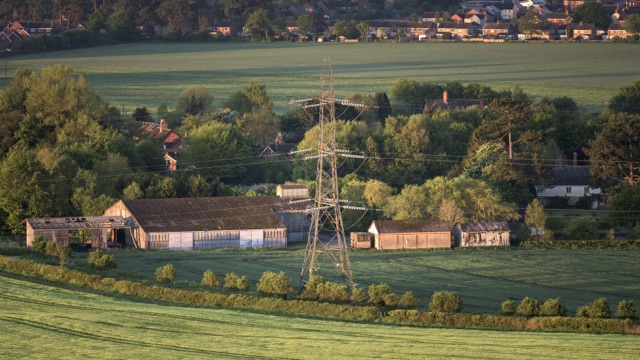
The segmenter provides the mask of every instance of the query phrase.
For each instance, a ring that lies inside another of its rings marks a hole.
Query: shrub
[[[599,238],[598,230],[596,221],[589,219],[574,219],[566,226],[565,231],[566,235],[571,239],[578,240],[595,240]]]
[[[429,308],[431,312],[440,312],[444,313],[453,314],[460,313],[463,308],[463,304],[461,298],[453,292],[441,291],[439,292],[435,292],[432,296],[431,301],[429,304]]]
[[[352,303],[357,304],[362,304],[366,303],[368,299],[365,290],[361,288],[353,288],[352,290],[351,297],[350,299]]]
[[[310,300],[314,300],[318,299],[318,295],[319,287],[324,283],[324,279],[319,275],[310,275],[309,280],[305,283],[303,292],[300,296],[300,298]]]
[[[267,271],[263,273],[263,274],[257,284],[257,290],[263,294],[272,295],[276,295],[286,297],[289,293],[293,292],[293,287],[290,280],[289,280],[284,272],[281,272],[277,274],[271,271]]]
[[[516,313],[524,317],[531,317],[538,316],[540,313],[541,303],[536,299],[525,297],[516,308]]]
[[[206,270],[203,274],[201,285],[206,286],[218,287],[222,285],[220,281],[216,275],[212,270]]]
[[[245,291],[249,289],[249,284],[246,276],[240,277],[234,273],[227,273],[225,276],[225,282],[224,287],[230,289],[234,289],[242,291]]]
[[[378,284],[372,284],[368,287],[368,291],[369,303],[376,305],[385,305],[385,297],[390,293],[390,289],[389,285],[382,283]]]
[[[349,294],[348,288],[346,284],[341,284],[325,281],[320,275],[311,275],[305,286],[304,291],[300,296],[301,299],[310,300],[317,300],[333,302],[346,302],[352,300]]]
[[[337,302],[347,302],[350,298],[347,285],[343,284],[336,283],[325,281],[318,286],[317,290],[318,300],[324,301]]]
[[[54,241],[47,241],[45,248],[45,255],[57,258],[60,262],[60,266],[65,266],[67,260],[71,255],[71,249],[67,245],[58,243]]]
[[[514,301],[513,301],[509,299],[504,301],[503,300],[501,307],[501,314],[510,316],[515,314],[516,312],[517,306]]]
[[[96,268],[101,269],[109,267],[110,268],[116,268],[117,265],[115,256],[106,254],[102,250],[98,249],[89,254],[87,260],[89,265]]]
[[[620,319],[629,319],[633,320],[637,319],[637,310],[632,300],[621,300],[617,306],[616,317]]]
[[[607,299],[602,297],[593,301],[588,307],[587,313],[589,318],[611,318],[611,311]]]
[[[420,302],[420,299],[411,291],[407,291],[400,297],[398,303],[398,307],[406,309],[415,309],[419,306]]]
[[[540,311],[539,316],[567,316],[567,310],[565,306],[560,302],[559,298],[554,298],[552,299],[547,299],[540,307]]]
[[[45,254],[46,252],[45,248],[46,250],[47,239],[42,236],[36,236],[32,242],[32,249],[34,253],[39,254]]]
[[[589,307],[587,306],[581,306],[577,309],[576,313],[576,317],[588,317],[588,313]]]
[[[162,266],[161,266],[156,269],[155,274],[157,281],[164,282],[173,282],[175,279],[176,275],[176,271],[175,267],[171,264],[166,264]]]

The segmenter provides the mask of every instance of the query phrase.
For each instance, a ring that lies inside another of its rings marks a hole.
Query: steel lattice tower
[[[319,104],[308,105],[308,107],[319,107],[319,127],[317,155],[307,157],[308,159],[317,158],[316,188],[313,208],[309,209],[311,213],[311,224],[301,274],[299,286],[299,292],[303,292],[304,286],[311,275],[318,274],[320,269],[332,268],[337,269],[340,276],[349,289],[353,288],[353,279],[341,211],[338,186],[337,157],[341,154],[345,154],[349,151],[336,149],[336,128],[335,107],[336,103],[344,104],[345,102],[334,98],[334,78],[330,65],[325,64],[321,77]],[[335,270],[330,270],[334,275]]]

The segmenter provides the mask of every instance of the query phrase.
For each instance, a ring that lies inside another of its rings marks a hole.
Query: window
[[[567,194],[571,194],[572,190],[571,192],[572,188],[570,187],[566,187],[566,192]]]
[[[590,191],[589,192],[589,188],[588,186],[584,188],[584,191],[585,195],[588,195]]]

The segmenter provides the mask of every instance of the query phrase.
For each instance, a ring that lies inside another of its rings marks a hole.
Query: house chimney
[[[446,104],[448,104],[448,93],[446,89],[443,92],[443,102]]]
[[[573,166],[576,167],[577,165],[578,160],[577,159],[577,152],[573,152]]]
[[[165,119],[161,119],[160,122],[160,133],[161,133],[166,130],[167,130],[167,127]]]

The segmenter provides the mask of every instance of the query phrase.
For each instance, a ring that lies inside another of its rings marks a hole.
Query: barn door
[[[193,233],[169,233],[169,250],[193,250]]]

